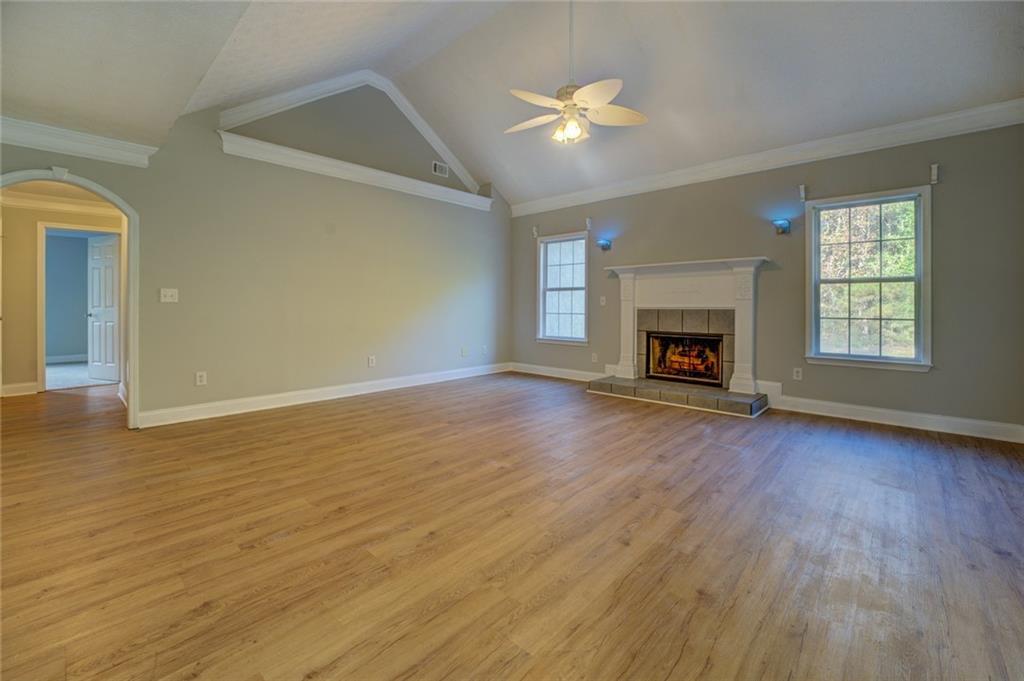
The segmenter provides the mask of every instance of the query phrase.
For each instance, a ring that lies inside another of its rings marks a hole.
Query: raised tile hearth
[[[623,378],[611,376],[589,381],[588,392],[643,400],[749,417],[756,417],[767,409],[767,395],[760,393],[749,394],[679,382],[644,378]]]

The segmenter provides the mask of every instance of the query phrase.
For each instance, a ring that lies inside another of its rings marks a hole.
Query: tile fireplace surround
[[[710,309],[637,309],[637,351],[636,366],[637,378],[646,376],[648,332],[710,334],[722,336],[722,386],[729,387],[733,373],[735,340],[734,321],[735,315],[734,310]]]
[[[730,392],[757,394],[755,371],[755,328],[756,280],[758,268],[770,259],[757,257],[607,267],[620,278],[620,358],[613,375],[624,379],[643,378],[645,370],[646,331],[688,331],[724,334],[724,385]]]

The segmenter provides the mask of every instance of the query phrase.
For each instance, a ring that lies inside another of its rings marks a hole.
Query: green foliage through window
[[[916,198],[833,206],[816,210],[816,278],[815,298],[817,353],[866,357],[914,359],[918,353],[919,290],[920,273],[919,250],[920,201]]]

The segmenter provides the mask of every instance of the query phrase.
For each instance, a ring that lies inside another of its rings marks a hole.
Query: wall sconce
[[[609,251],[612,246],[612,242],[608,239],[602,238],[595,241],[596,245],[603,251]]]
[[[791,224],[790,220],[786,219],[775,219],[770,222],[774,225],[776,230],[776,234],[786,234],[790,233]]]

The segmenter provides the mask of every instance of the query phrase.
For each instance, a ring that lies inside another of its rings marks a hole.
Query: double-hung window
[[[539,260],[538,264],[539,282],[538,340],[585,343],[587,339],[587,320],[586,316],[587,298],[587,232],[538,238]]]
[[[809,362],[843,364],[924,371],[930,367],[930,186],[851,197],[807,202],[808,250],[808,302],[807,357]]]

